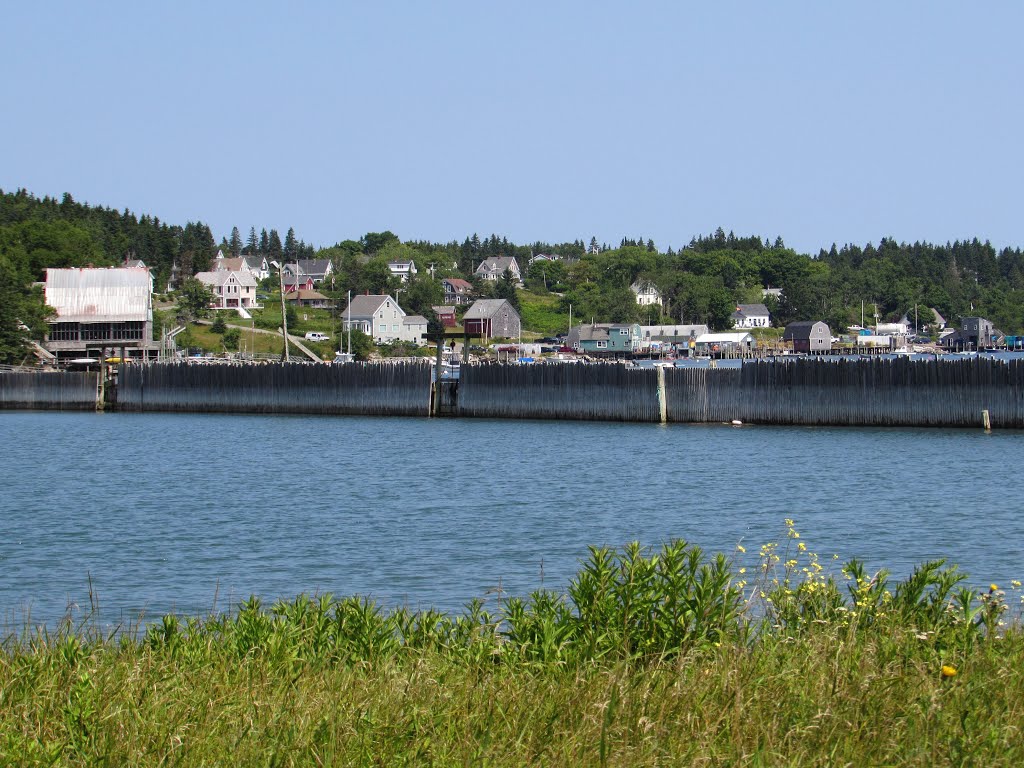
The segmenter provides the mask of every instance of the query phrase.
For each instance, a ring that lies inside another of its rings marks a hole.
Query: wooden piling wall
[[[651,369],[632,369],[618,364],[506,365],[462,365],[458,390],[456,415],[474,417],[558,419],[652,422],[660,421],[657,373]]]
[[[0,371],[0,409],[79,410],[94,410],[97,406],[99,373],[91,372]]]
[[[182,363],[120,366],[118,385],[118,409],[130,411],[224,412],[425,416],[429,414],[431,370],[428,364],[406,363],[353,363],[337,365],[315,365],[296,363],[201,365]]]
[[[989,412],[993,428],[1024,428],[1024,361],[977,358],[957,361],[871,360],[799,360],[791,362],[751,362],[738,369],[671,369],[666,371],[668,421],[680,422],[728,422],[734,419],[749,423],[815,425],[981,427],[983,410]]]

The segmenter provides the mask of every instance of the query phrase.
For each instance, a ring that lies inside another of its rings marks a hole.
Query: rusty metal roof
[[[127,267],[102,269],[94,268],[46,269],[45,301],[57,311],[57,322],[105,322],[152,321],[152,276],[146,268]]]

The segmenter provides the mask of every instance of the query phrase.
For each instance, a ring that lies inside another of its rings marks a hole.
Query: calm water
[[[784,518],[794,517],[810,549],[825,556],[858,557],[901,574],[926,558],[951,557],[981,583],[1024,577],[1024,518],[1018,487],[1024,455],[1024,433],[1019,432],[637,425],[562,422],[190,415],[0,412],[2,498],[0,502],[0,625],[19,628],[30,610],[33,620],[49,622],[88,606],[90,579],[105,622],[129,621],[174,610],[192,614],[231,606],[254,592],[267,600],[309,592],[370,595],[386,603],[459,610],[467,600],[503,591],[521,595],[540,585],[562,589],[591,544],[619,545],[633,539],[652,545],[680,536],[712,550],[733,552],[740,541],[753,553],[761,543],[784,538]]]

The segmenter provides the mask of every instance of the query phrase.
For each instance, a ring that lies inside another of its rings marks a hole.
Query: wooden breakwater
[[[986,413],[993,428],[1024,428],[1024,360],[976,359],[948,361],[803,359],[783,362],[748,362],[740,368],[677,368],[637,369],[615,364],[513,365],[463,365],[458,381],[442,381],[434,395],[433,414],[443,416],[697,423],[741,421],[745,423],[811,425],[981,427]],[[121,366],[118,374],[116,408],[130,411],[224,412],[426,416],[431,413],[432,367],[426,363],[380,363],[312,365],[298,363],[206,365],[180,363]],[[0,372],[0,408],[90,409],[97,406],[100,374],[88,373]]]
[[[454,413],[458,416],[512,418],[562,419],[655,422],[660,421],[657,371],[650,369],[635,369],[616,364],[514,365],[462,365]]]
[[[0,409],[96,410],[99,399],[99,374],[94,372],[14,371],[0,372]]]
[[[737,369],[667,369],[666,374],[667,421],[680,422],[728,422],[736,419],[746,423],[814,425],[981,427],[987,410],[993,427],[1024,428],[1024,361],[977,358],[951,361],[877,360],[799,360],[791,362],[750,362]]]
[[[429,413],[431,374],[430,365],[417,363],[350,363],[339,365],[314,365],[299,363],[278,363],[254,365],[203,365],[178,363],[121,366],[118,374],[118,410],[140,411],[282,413],[425,416]]]

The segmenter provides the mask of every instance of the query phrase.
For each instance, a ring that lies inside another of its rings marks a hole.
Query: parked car
[[[307,332],[305,335],[305,340],[313,342],[322,342],[329,341],[330,337],[324,333],[318,332]]]

